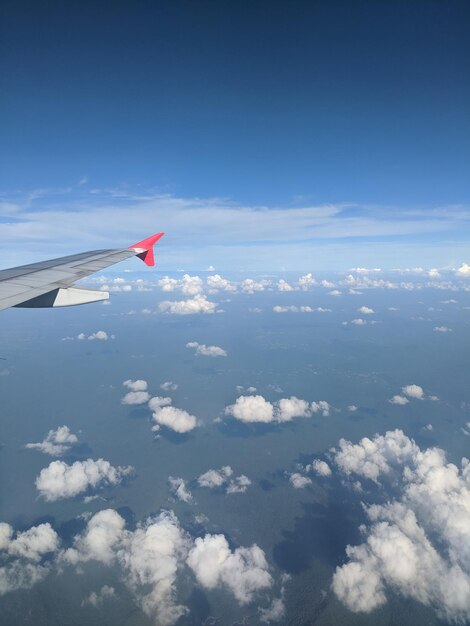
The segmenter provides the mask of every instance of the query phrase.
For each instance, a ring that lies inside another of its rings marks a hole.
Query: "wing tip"
[[[135,249],[139,250],[138,257],[143,260],[146,265],[151,266],[155,265],[153,246],[164,236],[165,232],[159,232],[133,245],[129,246],[129,249]]]

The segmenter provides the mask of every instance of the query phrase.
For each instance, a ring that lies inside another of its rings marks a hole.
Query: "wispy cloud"
[[[303,207],[247,206],[222,198],[183,198],[151,191],[134,191],[128,188],[106,189],[91,189],[87,184],[70,188],[34,191],[4,197],[0,204],[0,235],[4,243],[3,263],[12,265],[19,256],[17,244],[21,243],[21,257],[24,263],[25,244],[29,257],[60,254],[79,249],[129,245],[146,233],[161,228],[167,232],[167,240],[158,248],[162,263],[168,267],[176,264],[206,267],[211,261],[225,267],[249,266],[270,267],[273,263],[299,269],[313,259],[311,244],[331,248],[330,268],[342,261],[344,270],[354,262],[384,261],[390,243],[416,241],[418,248],[407,254],[419,260],[419,249],[428,249],[429,239],[443,243],[458,240],[463,248],[462,233],[468,232],[470,209],[462,206],[441,207],[428,209],[357,206],[350,203],[308,205]],[[449,245],[446,252],[433,251],[441,256],[449,253],[448,261],[460,265],[465,259],[454,259],[455,247]],[[341,242],[343,252],[338,260],[335,248]],[[388,245],[375,248],[371,254],[371,245],[379,241]],[[351,243],[355,243],[355,254],[350,250]]]

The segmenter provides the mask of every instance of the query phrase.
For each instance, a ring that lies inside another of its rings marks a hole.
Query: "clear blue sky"
[[[88,188],[150,188],[180,198],[226,198],[239,205],[282,207],[347,203],[364,207],[394,207],[399,210],[468,207],[470,168],[470,6],[469,2],[424,0],[388,1],[198,1],[29,2],[3,0],[0,15],[1,139],[0,188],[9,202],[12,196],[40,189],[69,188],[85,177]]]

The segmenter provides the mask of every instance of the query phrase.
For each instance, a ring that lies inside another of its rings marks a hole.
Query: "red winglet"
[[[143,260],[148,266],[152,266],[155,264],[153,246],[164,234],[162,231],[137,243],[130,246],[129,245],[129,249],[143,249],[143,252],[136,255]]]

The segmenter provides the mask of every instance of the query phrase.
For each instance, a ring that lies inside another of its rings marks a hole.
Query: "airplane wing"
[[[69,306],[109,299],[109,292],[85,289],[73,285],[74,282],[109,266],[134,256],[141,258],[149,267],[154,265],[154,257],[153,246],[165,233],[159,233],[123,249],[99,250],[82,253],[0,271],[0,310],[12,307],[54,307]]]

